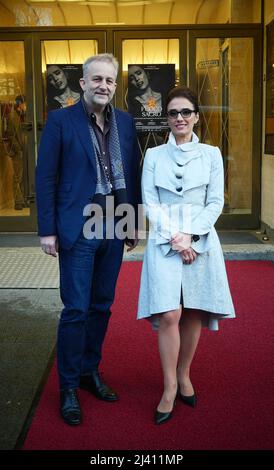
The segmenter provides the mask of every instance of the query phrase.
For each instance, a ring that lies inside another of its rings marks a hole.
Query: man
[[[108,198],[115,196],[115,208],[121,203],[129,203],[136,208],[140,201],[139,174],[140,160],[133,118],[129,114],[113,108],[110,102],[115,94],[118,62],[111,54],[100,54],[87,59],[83,66],[83,77],[79,80],[83,93],[81,101],[70,107],[50,112],[41,141],[36,172],[36,183],[39,233],[43,252],[56,257],[59,250],[60,278],[60,293],[64,306],[59,323],[57,342],[57,357],[60,386],[61,407],[60,412],[65,422],[74,426],[81,422],[81,410],[77,395],[77,387],[84,388],[100,399],[108,401],[117,401],[117,394],[103,382],[98,369],[101,358],[102,347],[110,315],[110,308],[113,302],[116,283],[122,260],[124,241],[115,236],[111,239],[107,239],[106,234]],[[101,208],[104,239],[85,237],[85,227],[87,221],[86,211],[89,203]],[[126,240],[126,244],[133,250],[138,241],[136,233],[134,238]]]

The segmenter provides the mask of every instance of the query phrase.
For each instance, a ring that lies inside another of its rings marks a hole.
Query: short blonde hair
[[[83,65],[83,77],[87,76],[89,72],[89,67],[91,63],[96,62],[103,62],[110,63],[112,64],[114,68],[116,73],[117,78],[119,65],[117,58],[112,55],[114,54],[107,53],[103,53],[101,54],[93,55],[86,60]]]

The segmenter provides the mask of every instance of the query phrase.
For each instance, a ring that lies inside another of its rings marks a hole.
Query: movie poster
[[[168,129],[165,110],[165,100],[169,90],[175,86],[175,64],[128,64],[128,93],[127,97],[128,105],[128,110],[134,117],[136,127],[137,131],[145,132],[152,131],[162,131]]]
[[[46,82],[47,104],[47,112],[54,109],[63,108],[75,104],[80,100],[82,92],[79,82],[79,79],[83,76],[81,64],[48,64],[46,70]]]

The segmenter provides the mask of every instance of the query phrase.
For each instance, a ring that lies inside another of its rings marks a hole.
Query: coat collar
[[[192,141],[183,144],[177,145],[174,135],[170,132],[169,138],[167,144],[169,154],[173,160],[175,160],[178,166],[183,166],[191,160],[197,158],[201,156],[201,152],[199,146],[199,139],[197,135],[193,131],[192,135]]]

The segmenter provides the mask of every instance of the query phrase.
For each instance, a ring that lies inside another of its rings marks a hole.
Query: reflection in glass
[[[201,105],[199,134],[202,142],[218,146],[221,150],[224,159],[225,181],[225,200],[224,213],[243,214],[251,213],[252,183],[252,146],[253,124],[253,42],[252,38],[224,38],[197,39],[196,72],[197,76],[199,101]]]
[[[28,206],[27,195],[29,194],[28,187],[27,143],[23,127],[26,117],[25,82],[24,55],[24,48],[23,43],[14,41],[0,41],[0,116],[1,120],[0,133],[0,216],[30,216],[30,211]]]

